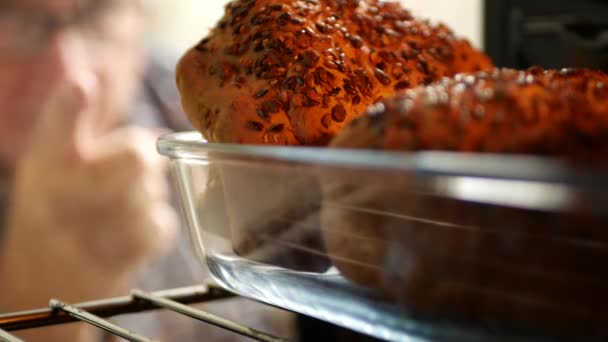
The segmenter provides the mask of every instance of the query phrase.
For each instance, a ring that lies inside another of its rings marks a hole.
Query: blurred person
[[[0,309],[5,312],[44,306],[52,296],[73,302],[124,293],[131,281],[134,269],[169,246],[175,233],[176,216],[167,201],[168,191],[161,158],[154,153],[155,134],[149,130],[125,126],[126,116],[143,70],[140,37],[142,28],[135,1],[22,1],[0,1],[0,161],[3,172],[5,211],[2,236]],[[82,325],[71,329],[46,329],[24,336],[32,338],[40,336],[47,341],[85,340],[91,332]]]
[[[179,131],[190,128],[179,109],[171,68],[162,68],[163,64],[145,63],[144,28],[140,1],[134,0],[0,0],[0,214],[1,224],[0,277],[0,313],[45,307],[51,297],[73,302],[122,295],[139,279],[139,285],[148,290],[190,285],[205,281],[209,275],[197,263],[184,235],[178,235],[176,214],[169,204],[170,191],[167,182],[163,158],[156,153],[155,142],[159,132],[152,127],[170,127]],[[232,333],[221,332],[193,320],[164,313],[143,315],[124,322],[129,327],[143,334],[167,340],[238,340]],[[91,341],[100,339],[99,331],[82,324],[31,330],[18,335],[32,341]],[[223,306],[217,305],[215,311],[250,324],[262,322],[255,328],[274,325],[277,316],[248,302]],[[279,325],[286,329],[287,321],[279,319]]]

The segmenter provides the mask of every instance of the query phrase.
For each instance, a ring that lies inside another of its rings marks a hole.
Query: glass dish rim
[[[566,183],[584,187],[588,186],[595,190],[604,189],[608,190],[608,172],[599,168],[565,162],[554,158],[523,155],[501,155],[497,154],[432,151],[414,152],[366,150],[362,149],[346,149],[319,147],[253,145],[238,144],[211,143],[204,140],[201,134],[195,131],[164,134],[157,140],[157,152],[171,159],[208,160],[211,154],[214,159],[231,160],[258,160],[343,168],[357,168],[393,171],[406,171],[413,175],[468,177],[512,180],[551,183]]]

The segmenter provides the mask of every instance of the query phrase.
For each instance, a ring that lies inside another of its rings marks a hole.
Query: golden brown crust
[[[285,0],[238,0],[227,5],[225,16],[211,33],[181,59],[177,69],[177,82],[184,108],[194,126],[211,142],[325,145],[346,125],[372,103],[399,90],[429,83],[456,73],[490,69],[491,63],[487,56],[477,51],[466,41],[457,39],[447,27],[433,25],[414,18],[398,4],[369,0],[311,0],[307,1]]]
[[[352,147],[397,150],[430,150],[541,155],[566,157],[570,159],[592,162],[603,161],[601,151],[608,150],[608,74],[598,71],[567,69],[559,71],[534,68],[526,71],[519,71],[506,69],[485,73],[459,75],[452,79],[445,79],[432,86],[413,89],[386,100],[368,110],[369,115],[361,117],[330,144],[335,147]]]

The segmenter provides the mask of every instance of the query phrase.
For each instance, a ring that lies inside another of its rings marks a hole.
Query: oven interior
[[[487,52],[500,67],[525,68],[537,65],[546,68],[585,67],[604,70],[608,69],[608,2],[600,0],[537,0],[533,1],[519,0],[486,0],[484,8],[484,44]]]

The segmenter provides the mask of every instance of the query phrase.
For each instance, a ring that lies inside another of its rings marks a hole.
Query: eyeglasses
[[[126,4],[136,2],[116,0],[97,0],[87,2],[86,6],[78,8],[67,18],[54,15],[13,8],[6,8],[0,7],[0,57],[6,56],[13,57],[31,56],[39,52],[47,46],[54,33],[66,27],[71,27],[83,37],[83,41],[88,44],[97,45],[110,42],[113,38],[112,22],[111,18],[117,11],[124,8]]]

